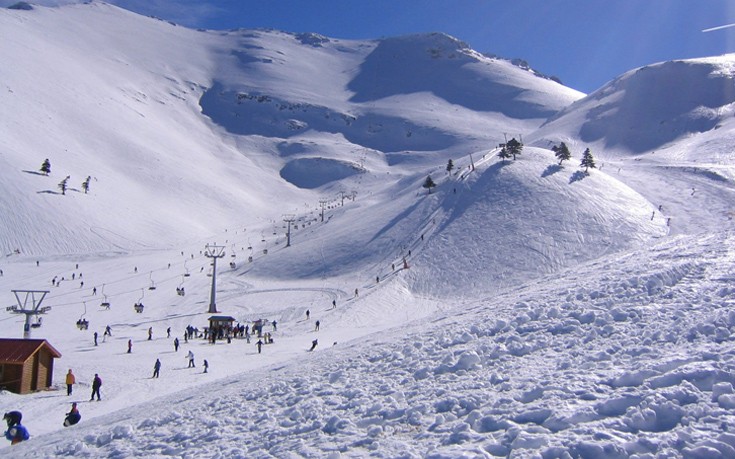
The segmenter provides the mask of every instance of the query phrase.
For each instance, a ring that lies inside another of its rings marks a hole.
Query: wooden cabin
[[[216,330],[220,329],[227,330],[232,330],[235,318],[228,316],[211,316],[209,319],[209,330]]]
[[[44,339],[0,339],[0,386],[6,390],[20,394],[25,394],[35,391],[47,389],[52,386],[53,376],[53,364],[55,358],[60,358],[61,354]]]

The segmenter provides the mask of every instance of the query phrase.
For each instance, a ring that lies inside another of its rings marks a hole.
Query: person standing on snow
[[[72,391],[73,389],[72,387],[74,383],[75,385],[75,375],[73,374],[71,369],[69,369],[67,374],[66,376],[67,394],[68,396],[72,395]]]
[[[152,378],[158,378],[159,376],[161,365],[161,363],[159,359],[157,359],[154,365],[154,370]]]
[[[128,341],[128,346],[127,353],[131,353],[132,351],[132,341],[130,338]]]
[[[262,347],[263,343],[263,342],[260,338],[256,343],[256,344],[258,351],[259,355],[261,352]]]
[[[318,319],[315,323],[315,331],[319,331],[320,327],[320,322]]]
[[[91,401],[95,400],[94,399],[95,395],[97,396],[97,401],[101,401],[100,394],[100,389],[102,384],[102,380],[96,373],[92,384],[92,394],[90,400]]]
[[[178,338],[175,338],[173,343],[174,343],[175,352],[177,352],[179,347],[179,342]]]
[[[207,373],[209,365],[207,360],[205,358],[203,362],[204,369],[203,373]]]
[[[188,360],[189,361],[188,368],[192,368],[195,367],[194,356],[193,352],[190,349],[188,353],[186,356],[186,357]]]
[[[148,332],[148,340],[152,340],[152,327],[149,327]]]

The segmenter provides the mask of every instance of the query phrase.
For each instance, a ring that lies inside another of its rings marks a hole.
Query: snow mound
[[[454,177],[443,182],[434,195],[442,208],[422,229],[424,241],[417,242],[422,250],[411,271],[415,276],[414,290],[437,295],[454,295],[469,285],[490,290],[495,287],[547,274],[578,263],[594,259],[607,252],[611,253],[635,247],[641,243],[667,234],[666,220],[662,217],[650,218],[655,207],[638,193],[602,171],[592,170],[587,174],[570,163],[559,167],[551,151],[526,147],[516,161],[503,162],[488,152],[476,170],[463,179]],[[430,284],[422,285],[423,279],[432,279]]]

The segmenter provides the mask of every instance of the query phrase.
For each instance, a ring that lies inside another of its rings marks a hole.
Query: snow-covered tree
[[[502,160],[504,164],[505,162],[505,160],[511,157],[511,155],[507,148],[504,146],[503,146],[498,154],[498,158],[499,156]]]
[[[90,184],[91,176],[88,176],[83,182],[81,186],[84,191],[85,194],[87,194],[89,189]]]
[[[523,148],[523,144],[518,141],[513,137],[510,141],[508,141],[505,147],[508,151],[509,154],[513,156],[513,160],[515,160],[517,155],[521,154]]]
[[[559,159],[559,165],[561,165],[564,160],[571,160],[571,154],[567,146],[563,141],[559,146],[554,146],[552,149],[555,153],[556,158]]]
[[[43,161],[43,162],[40,169],[41,172],[48,176],[50,174],[51,170],[51,164],[48,158]]]
[[[585,167],[585,174],[588,170],[588,168],[594,168],[596,167],[593,156],[589,148],[587,148],[584,152],[582,158],[581,164],[580,165],[581,167]]]
[[[59,189],[62,191],[62,195],[65,195],[65,191],[67,190],[67,185],[68,181],[70,178],[70,176],[66,176],[58,185]]]
[[[428,175],[423,185],[422,186],[427,189],[428,189],[429,194],[431,193],[431,189],[436,186],[435,182],[432,179],[430,175]]]
[[[452,173],[450,172],[454,169],[454,165],[452,159],[449,159],[447,163],[446,169],[448,173]]]

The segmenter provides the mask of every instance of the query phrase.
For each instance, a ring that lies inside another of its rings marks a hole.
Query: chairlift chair
[[[155,290],[156,288],[155,284],[152,278],[152,271],[150,274],[150,278],[151,284],[148,289],[151,290]]]
[[[134,304],[134,309],[136,313],[142,313],[144,309],[144,305],[142,304],[142,300],[144,296],[145,290],[146,289],[141,289],[141,296],[139,300]]]
[[[77,321],[76,324],[79,329],[80,330],[84,330],[88,329],[88,321],[83,317],[86,315],[87,311],[86,306],[86,302],[84,302],[84,312]]]

